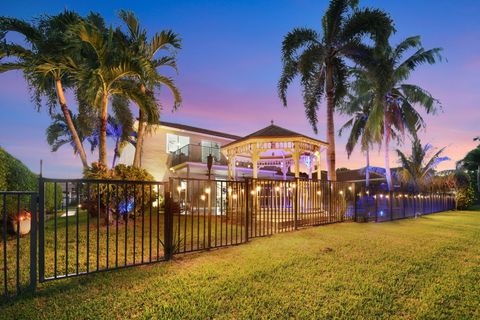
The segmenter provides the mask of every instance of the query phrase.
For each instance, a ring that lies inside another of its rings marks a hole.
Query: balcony
[[[172,161],[171,166],[173,167],[183,163],[189,162],[202,163],[207,163],[207,158],[210,153],[213,157],[213,165],[227,165],[227,159],[220,153],[220,148],[203,146],[199,145],[188,144],[172,153]]]

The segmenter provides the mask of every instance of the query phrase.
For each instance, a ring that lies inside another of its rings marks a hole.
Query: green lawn
[[[51,282],[41,285],[35,296],[22,296],[1,306],[1,318],[10,319],[46,318],[51,319],[78,319],[174,318],[179,319],[236,318],[408,318],[439,319],[480,318],[480,211],[460,211],[443,213],[394,222],[361,224],[343,223],[306,229],[253,240],[248,244],[207,252],[178,256],[170,262]]]

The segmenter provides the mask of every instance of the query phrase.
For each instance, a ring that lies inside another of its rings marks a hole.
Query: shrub
[[[126,219],[130,216],[141,214],[149,208],[157,198],[158,191],[153,186],[148,184],[144,185],[137,183],[100,183],[91,185],[89,201],[83,199],[82,205],[92,217],[96,217],[99,212],[106,224],[112,223],[112,217],[115,215],[117,219]],[[109,170],[103,165],[93,162],[91,167],[84,171],[84,179],[121,181],[154,181],[154,177],[144,169],[120,164],[114,168]],[[100,203],[100,208],[97,204]]]
[[[5,191],[33,191],[38,192],[38,176],[32,172],[20,161],[0,147],[0,190]],[[54,210],[54,193],[53,186],[47,187],[45,189],[45,209],[48,213]],[[15,218],[17,206],[16,200],[12,197],[8,197],[6,205],[9,219]],[[57,207],[61,207],[62,195],[62,191],[59,186],[57,189]],[[21,201],[21,209],[30,210],[27,201]]]
[[[457,209],[458,209],[462,210],[467,209],[475,202],[476,198],[476,193],[475,188],[471,185],[468,186],[463,188],[458,189],[456,193]]]

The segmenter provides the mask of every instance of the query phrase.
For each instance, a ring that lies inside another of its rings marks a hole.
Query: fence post
[[[393,197],[394,195],[392,191],[389,191],[389,208],[391,220],[393,220],[393,199],[394,201]]]
[[[172,205],[171,190],[173,187],[173,179],[170,179],[169,186],[169,190],[165,190],[165,197],[164,204],[165,202],[164,221],[164,254],[165,260],[170,260],[173,254],[173,210]]]
[[[37,274],[37,235],[38,237],[37,230],[37,208],[38,194],[34,193],[30,195],[31,226],[30,237],[30,289],[34,292],[36,288]]]
[[[356,183],[353,183],[353,195],[354,199],[353,203],[354,209],[354,221],[357,222],[357,198],[356,187]]]
[[[249,200],[251,195],[250,194],[250,179],[249,179],[245,181],[245,209],[246,215],[245,213],[246,218],[245,227],[245,242],[248,242],[249,240],[249,227],[250,215],[251,213],[249,209]]]
[[[375,217],[375,222],[378,222],[378,202],[377,204],[378,199],[378,195],[374,195],[374,201]]]
[[[401,194],[402,204],[402,213],[404,219],[406,215],[405,197],[406,199],[405,195],[406,194],[402,195]]]
[[[38,216],[39,222],[38,226],[39,230],[38,235],[39,233],[39,241],[38,245],[39,249],[38,260],[38,264],[39,282],[44,282],[45,274],[45,256],[44,249],[45,251],[44,238],[44,229],[45,213],[44,209],[45,197],[44,187],[45,182],[43,177],[40,175],[39,179],[38,208]]]
[[[298,223],[297,221],[298,217],[299,197],[298,199],[299,192],[298,194],[299,186],[299,180],[297,177],[295,180],[295,199],[294,218],[294,229],[297,230],[298,228]]]
[[[213,193],[212,184],[210,179],[210,175],[209,174],[208,186],[209,192],[207,196],[208,196],[208,229],[207,246],[207,250],[210,250],[211,246],[211,229],[212,209],[212,191]]]

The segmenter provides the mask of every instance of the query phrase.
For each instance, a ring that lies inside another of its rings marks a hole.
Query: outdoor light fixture
[[[211,190],[210,188],[206,188],[205,191],[206,194],[210,194]]]
[[[352,187],[350,185],[348,188],[349,191],[352,191]]]
[[[251,195],[255,195],[255,191],[253,189],[251,192]]]
[[[280,187],[277,186],[275,189],[277,193],[278,192],[280,191]]]
[[[200,198],[201,198],[202,201],[205,201],[206,197],[206,196],[202,194]]]
[[[339,191],[339,194],[342,195],[343,195],[343,191]]]
[[[317,195],[321,195],[321,191],[317,191]]]
[[[261,189],[261,187],[259,186],[256,187],[257,192],[259,192]]]
[[[177,189],[178,192],[180,193],[182,189],[182,187],[180,186],[178,186]]]
[[[237,198],[237,194],[233,194],[232,197],[235,201]]]

